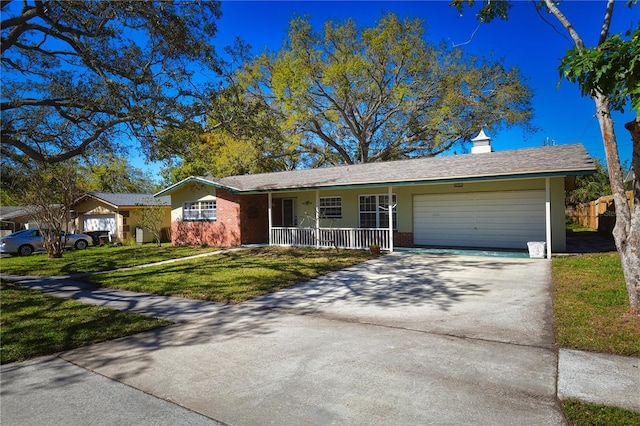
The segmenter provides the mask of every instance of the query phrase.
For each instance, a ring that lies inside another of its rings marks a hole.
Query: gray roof
[[[257,192],[340,187],[384,185],[401,185],[463,181],[570,175],[590,174],[595,171],[594,163],[582,144],[570,144],[485,153],[433,157],[322,168],[258,174],[233,176],[217,179],[201,177],[190,177],[159,192],[157,196],[164,195],[193,180],[238,192]]]
[[[0,219],[5,220],[14,218],[29,215],[29,208],[22,206],[0,206]]]
[[[92,197],[111,205],[117,208],[122,207],[160,205],[165,205],[169,206],[171,202],[170,196],[166,196],[154,198],[154,194],[142,193],[118,193],[96,192],[88,192],[85,197]]]

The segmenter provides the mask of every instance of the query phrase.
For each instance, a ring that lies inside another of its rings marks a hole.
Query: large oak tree
[[[322,32],[316,32],[307,18],[296,18],[291,21],[288,36],[278,52],[266,52],[245,66],[238,80],[248,91],[250,99],[268,105],[284,117],[283,130],[300,136],[302,150],[311,161],[310,165],[363,163],[439,154],[475,136],[482,127],[495,131],[499,128],[516,124],[527,125],[531,118],[530,92],[517,68],[506,69],[501,61],[490,61],[464,54],[461,50],[432,45],[424,39],[424,23],[417,19],[402,19],[390,13],[381,17],[375,26],[363,28],[351,19],[341,22],[326,22]]]

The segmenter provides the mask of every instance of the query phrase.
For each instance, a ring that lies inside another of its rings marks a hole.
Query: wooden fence
[[[612,232],[615,222],[616,215],[613,196],[611,195],[601,197],[597,200],[577,205],[574,210],[569,213],[572,217],[572,220],[582,226],[597,230],[600,232]],[[632,206],[632,191],[626,191],[629,206]]]

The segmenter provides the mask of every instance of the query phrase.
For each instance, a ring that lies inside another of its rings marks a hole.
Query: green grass
[[[640,356],[640,317],[630,314],[627,292],[618,252],[608,252],[567,257],[553,258],[554,306],[554,316],[556,332],[556,342],[560,347],[630,356]],[[566,400],[561,403],[566,416],[572,426],[618,425],[623,426],[640,426],[640,414],[620,408],[581,402],[574,400]],[[577,228],[570,230],[581,237],[589,238],[597,234],[593,231]]]
[[[640,317],[629,314],[628,298],[618,252],[612,252],[557,258],[553,258],[554,304],[554,309],[557,344],[561,347],[631,356],[640,356]]]
[[[2,284],[0,291],[0,363],[9,363],[101,342],[171,324],[170,322],[140,315],[80,303],[76,301],[54,298],[37,291],[18,287],[11,284]]]
[[[565,414],[571,426],[640,426],[640,413],[634,412],[620,408],[614,407],[609,407],[602,405],[586,403],[574,400],[566,400],[561,403]]]
[[[310,279],[369,259],[373,257],[368,251],[348,250],[321,250],[298,248],[260,248],[233,252],[154,267],[97,275],[84,278],[84,280],[101,286],[156,294],[214,301],[224,303],[237,303],[285,288]]]
[[[38,254],[22,257],[0,258],[0,272],[5,274],[20,275],[56,276],[80,273],[111,270],[119,268],[134,266],[214,251],[215,247],[206,247],[188,246],[174,247],[169,244],[163,244],[161,248],[153,244],[146,244],[116,247],[107,246],[97,247],[91,247],[85,250],[74,250],[66,251],[61,259],[49,259],[46,254]]]
[[[597,234],[597,230],[595,230],[591,228],[585,227],[579,224],[575,223],[568,223],[566,226],[567,235],[578,234],[584,235]]]

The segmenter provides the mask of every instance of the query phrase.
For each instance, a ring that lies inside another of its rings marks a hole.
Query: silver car
[[[0,241],[0,253],[17,254],[25,256],[44,249],[41,232],[37,229],[29,229],[18,231],[1,238]],[[77,249],[84,249],[88,247],[92,239],[89,235],[66,233],[67,241],[65,246]],[[61,231],[64,235],[64,231]]]

